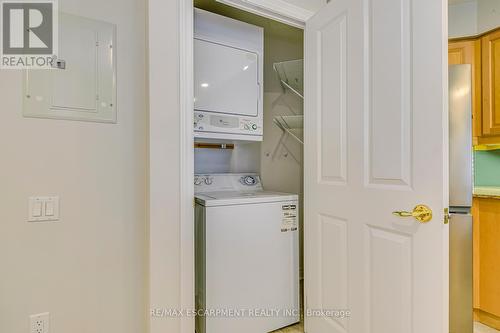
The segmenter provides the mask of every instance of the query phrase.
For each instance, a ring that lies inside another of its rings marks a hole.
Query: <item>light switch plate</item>
[[[55,221],[59,221],[59,196],[53,196],[51,197],[47,196],[42,197],[30,197],[28,207],[28,222],[36,222]]]

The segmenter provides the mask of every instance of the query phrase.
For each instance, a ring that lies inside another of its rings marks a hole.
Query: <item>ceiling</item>
[[[284,0],[284,1],[297,6],[304,8],[313,12],[315,12],[319,9],[326,4],[326,0]]]
[[[284,1],[289,3],[309,10],[315,12],[320,8],[326,3],[326,0],[284,0]],[[448,3],[451,5],[459,4],[479,1],[477,0],[448,0]]]

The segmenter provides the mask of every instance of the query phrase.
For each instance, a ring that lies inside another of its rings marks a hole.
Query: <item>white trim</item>
[[[179,85],[180,107],[180,193],[180,284],[181,309],[195,309],[195,304],[194,237],[194,147],[194,130],[192,125],[194,120],[193,63],[193,38],[194,34],[193,27],[194,6],[193,1],[179,0]],[[180,333],[195,333],[195,319],[191,316],[182,316],[180,324]]]
[[[193,5],[192,0],[148,0],[148,33],[149,130],[149,297],[148,302],[150,310],[166,309],[189,310],[194,309],[194,226],[193,195],[194,159],[192,118],[193,116],[192,67]],[[178,317],[159,316],[149,312],[148,332],[155,333],[167,332],[186,333],[194,333],[194,320],[192,316]],[[170,32],[165,36],[164,31]]]
[[[311,11],[298,6],[293,5],[283,0],[215,0],[218,2],[255,14],[275,20],[283,23],[303,29],[307,20],[315,14]]]

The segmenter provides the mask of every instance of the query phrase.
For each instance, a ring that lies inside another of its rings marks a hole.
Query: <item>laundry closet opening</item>
[[[303,332],[303,178],[303,49],[303,30],[210,0],[195,0],[194,27],[194,137],[195,249],[195,300],[197,312],[196,331],[200,333],[251,332]]]

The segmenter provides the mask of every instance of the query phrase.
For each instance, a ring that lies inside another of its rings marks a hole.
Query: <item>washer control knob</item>
[[[204,181],[206,185],[212,185],[213,181],[213,179],[209,177],[206,177]]]
[[[257,184],[257,180],[256,177],[252,176],[245,176],[241,178],[240,182],[244,185],[250,186],[255,185]]]
[[[198,177],[197,176],[194,180],[194,185],[198,186],[202,184],[203,182],[203,180]]]

